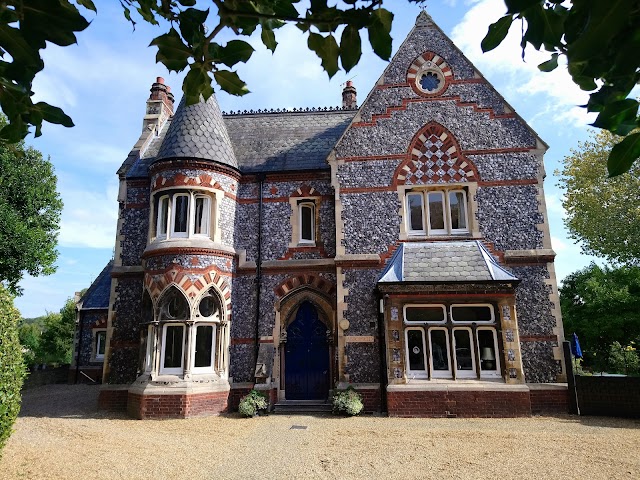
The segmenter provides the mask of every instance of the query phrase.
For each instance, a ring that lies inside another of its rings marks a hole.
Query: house
[[[136,418],[183,417],[231,410],[252,387],[264,391],[274,404],[327,399],[332,391],[350,386],[362,393],[367,411],[386,410],[391,416],[517,416],[550,409],[567,409],[566,370],[559,347],[563,333],[543,189],[545,145],[424,12],[360,107],[356,107],[356,90],[349,81],[343,91],[343,108],[221,113],[215,97],[195,105],[174,107],[173,95],[160,77],[151,89],[141,136],[120,169],[119,216],[109,295],[102,383],[100,406],[125,409]],[[82,343],[100,353],[102,327],[92,327],[92,341]]]

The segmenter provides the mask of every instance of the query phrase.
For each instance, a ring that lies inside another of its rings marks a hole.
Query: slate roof
[[[80,310],[87,309],[108,309],[109,305],[110,292],[111,288],[111,272],[113,265],[113,261],[110,260],[82,297],[80,301],[83,304]]]
[[[238,167],[231,142],[214,94],[207,101],[187,106],[183,97],[175,113],[155,160],[166,158],[193,158],[216,161],[236,168]]]
[[[518,278],[511,274],[497,262],[480,241],[470,241],[432,242],[412,242],[402,243],[388,263],[385,270],[379,279],[379,283],[416,282],[445,283],[450,282],[507,282],[518,281]]]
[[[247,173],[293,170],[329,169],[326,159],[340,137],[349,125],[357,110],[336,110],[334,111],[308,112],[288,112],[225,116],[224,120],[234,149],[240,170]]]

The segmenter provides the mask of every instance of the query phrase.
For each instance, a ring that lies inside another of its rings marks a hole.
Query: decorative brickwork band
[[[328,295],[332,294],[335,290],[335,285],[331,282],[319,276],[312,274],[302,274],[287,279],[277,286],[274,290],[278,297],[282,297],[294,289],[305,286],[309,286]]]
[[[450,132],[441,125],[435,122],[430,122],[418,132],[412,141],[408,152],[409,158],[399,165],[395,172],[394,186],[401,185],[414,185],[467,182],[477,182],[479,177],[476,167],[471,161],[462,155],[458,143]]]

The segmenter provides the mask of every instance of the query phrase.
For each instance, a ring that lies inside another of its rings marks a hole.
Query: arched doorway
[[[294,321],[290,323],[287,329],[287,340],[285,348],[285,390],[287,400],[309,400],[326,399],[328,394],[330,372],[329,353],[329,346],[327,336],[327,327],[319,318],[317,309],[312,303],[305,301],[299,307]]]

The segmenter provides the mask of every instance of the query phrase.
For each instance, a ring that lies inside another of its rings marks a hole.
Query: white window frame
[[[495,362],[496,366],[495,371],[487,370],[482,371],[482,365],[480,365],[480,378],[502,378],[500,356],[498,348],[497,332],[495,327],[484,326],[476,328],[476,339],[475,337],[477,352],[481,363],[482,361],[478,332],[482,330],[491,332],[493,336],[494,350]]]
[[[199,322],[192,325],[193,333],[193,340],[190,354],[191,356],[191,365],[194,366],[190,369],[194,374],[213,373],[215,372],[216,343],[217,337],[217,328],[218,324],[210,322]],[[197,331],[198,327],[204,327],[208,326],[212,327],[212,332],[211,359],[210,366],[204,367],[195,367],[195,361],[197,338]]]
[[[486,303],[462,303],[460,304],[451,304],[449,308],[449,315],[451,319],[453,324],[466,324],[475,323],[484,325],[485,324],[495,324],[495,312],[492,304]],[[491,314],[491,320],[485,321],[467,321],[469,320],[458,321],[454,318],[453,311],[453,307],[489,307]]]
[[[186,327],[185,323],[172,322],[162,324],[162,339],[160,357],[160,374],[177,375],[183,374],[184,370],[185,349],[186,341]],[[183,331],[182,336],[181,363],[180,367],[170,367],[164,368],[166,347],[166,336],[168,327],[177,327],[181,327]]]
[[[171,217],[171,238],[188,238],[189,236],[192,224],[191,218],[192,204],[192,196],[188,193],[184,193],[180,192],[172,195],[172,199],[171,203],[172,207]],[[184,196],[187,200],[186,225],[186,232],[176,232],[175,229],[176,227],[175,222],[176,218],[175,216],[177,199]]]
[[[470,219],[468,197],[466,189],[458,187],[454,188],[444,188],[422,188],[406,190],[404,208],[406,231],[409,236],[428,236],[467,235],[471,232],[470,227]],[[452,228],[450,194],[459,192],[463,192],[463,207],[465,214],[466,228]],[[443,219],[444,229],[431,229],[431,210],[429,204],[429,195],[436,194],[440,194],[443,204]],[[421,195],[422,207],[422,219],[423,229],[419,230],[415,230],[411,228],[411,216],[409,204],[409,197]]]
[[[405,203],[406,218],[407,232],[411,235],[426,235],[427,231],[426,229],[425,208],[424,201],[425,203],[425,198],[424,193],[420,192],[411,191],[406,194]],[[421,200],[421,217],[422,229],[417,230],[412,228],[411,223],[411,211],[409,202],[411,196],[418,196]]]
[[[192,202],[193,208],[190,208],[189,225],[189,233],[196,237],[205,237],[210,238],[210,226],[212,214],[211,201],[211,197],[208,195],[197,193],[192,196]],[[203,211],[203,232],[199,233],[196,233],[196,219],[197,201],[200,199],[204,200]]]
[[[475,357],[477,345],[477,342],[474,349],[474,336],[471,327],[456,327],[452,329],[454,355],[452,357],[456,373],[456,378],[477,378],[477,374]],[[455,333],[457,331],[465,331],[468,333],[469,343],[469,347],[472,365],[470,370],[463,370],[458,368],[458,359],[457,350],[458,350]]]
[[[155,348],[155,344],[154,325],[148,325],[147,330],[147,339],[145,355],[145,372],[150,372],[153,366],[152,362],[154,355],[153,355]]]
[[[430,365],[429,358],[427,354],[427,345],[425,336],[425,332],[424,328],[418,327],[406,327],[405,330],[405,340],[406,370],[407,376],[415,378],[428,378],[429,374]],[[423,358],[425,369],[423,370],[412,370],[410,367],[409,354],[410,354],[409,350],[408,333],[410,331],[420,331],[422,338]]]
[[[215,228],[216,214],[215,210],[217,195],[212,192],[201,190],[172,190],[156,193],[157,200],[155,204],[155,222],[154,227],[151,231],[153,241],[190,238],[208,238],[215,241],[213,236],[217,233]],[[186,232],[176,232],[176,221],[175,217],[176,207],[176,202],[179,197],[187,197],[187,228]],[[199,199],[204,200],[203,212],[202,233],[196,233],[196,205]],[[168,202],[166,216],[163,217],[162,204],[165,200]],[[166,232],[162,233],[159,229],[164,219],[166,227]]]
[[[101,330],[95,330],[94,335],[94,346],[95,350],[94,359],[97,360],[104,360],[105,355],[106,351],[106,342],[107,332],[105,328]],[[99,353],[101,345],[103,348],[103,352]],[[100,342],[100,338],[104,338],[102,342]]]
[[[446,306],[443,304],[406,304],[403,308],[403,313],[404,323],[408,325],[422,325],[424,324],[435,325],[446,324],[447,315]],[[440,307],[443,312],[443,321],[413,321],[407,320],[407,309],[414,308],[423,308],[426,307]]]
[[[305,245],[315,245],[316,241],[316,237],[315,233],[316,224],[315,220],[316,212],[316,206],[315,202],[309,201],[301,201],[298,205],[298,230],[299,236],[298,243]],[[303,222],[303,213],[305,209],[309,209],[311,212],[310,223],[311,221],[311,239],[307,239],[303,238],[303,230],[302,226]]]
[[[157,206],[156,219],[156,239],[166,239],[168,236],[170,228],[169,229],[170,224],[171,212],[171,200],[169,195],[163,195],[158,198]],[[167,204],[167,210],[165,216],[163,213],[162,205],[165,200]],[[160,227],[164,219],[164,231],[162,234],[160,231]]]
[[[427,333],[429,345],[429,364],[430,378],[452,378],[452,358],[450,350],[451,349],[450,345],[449,332],[448,328],[444,327],[432,327],[428,329]],[[431,338],[431,332],[435,331],[440,330],[445,332],[446,350],[445,355],[448,362],[448,370],[434,370],[433,366],[434,364],[432,359],[434,351]]]

